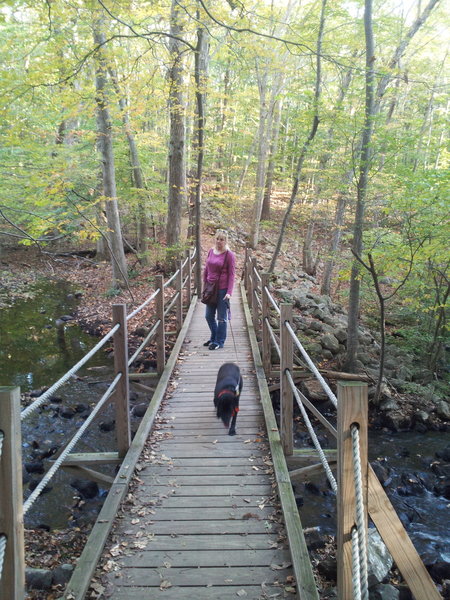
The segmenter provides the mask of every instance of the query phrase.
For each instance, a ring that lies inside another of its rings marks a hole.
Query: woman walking
[[[206,310],[205,317],[210,330],[210,336],[208,341],[204,343],[204,346],[208,346],[210,350],[215,350],[219,348],[223,348],[227,334],[227,319],[228,315],[229,301],[233,292],[235,276],[235,254],[229,249],[228,242],[228,235],[226,231],[222,229],[217,229],[215,236],[215,246],[209,250],[204,270],[203,280],[204,284],[209,283],[216,283],[217,297],[213,302],[206,304]]]

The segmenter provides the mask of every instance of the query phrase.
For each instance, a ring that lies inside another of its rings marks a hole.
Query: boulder
[[[60,585],[64,586],[70,579],[74,570],[74,566],[71,564],[63,564],[56,568],[53,572],[53,585]]]
[[[436,410],[439,417],[446,420],[450,420],[450,404],[444,400],[440,400],[436,402]]]
[[[86,499],[90,499],[94,498],[98,495],[99,491],[98,484],[93,481],[89,481],[85,480],[75,479],[70,482],[71,487],[75,488],[79,492],[82,497]]]
[[[306,380],[301,382],[300,389],[305,396],[312,401],[321,402],[327,401],[328,397],[319,382],[315,378],[310,380]]]
[[[372,587],[383,581],[387,575],[393,564],[393,559],[376,529],[370,529],[368,536],[368,581],[369,587]]]
[[[325,334],[320,338],[320,342],[323,348],[329,350],[334,354],[338,353],[339,349],[339,342],[334,335],[330,334]]]
[[[44,569],[26,568],[25,573],[25,577],[26,585],[27,589],[34,590],[43,590],[48,591],[52,588],[53,575],[50,570]]]
[[[389,584],[378,584],[369,590],[369,600],[399,600],[400,597],[398,589],[393,586]]]

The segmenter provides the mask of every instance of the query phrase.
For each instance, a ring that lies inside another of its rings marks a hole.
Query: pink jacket
[[[230,250],[220,254],[216,255],[211,247],[208,254],[204,270],[203,278],[204,282],[213,282],[217,280],[220,273],[219,285],[218,289],[227,289],[227,293],[231,296],[234,287],[235,273],[235,265],[236,263],[235,254]]]

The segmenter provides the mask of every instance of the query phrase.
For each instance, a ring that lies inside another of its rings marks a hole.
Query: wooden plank
[[[245,566],[241,567],[226,567],[204,568],[199,567],[176,569],[178,568],[148,569],[129,568],[124,570],[124,575],[121,579],[122,586],[143,586],[147,587],[154,586],[159,588],[162,580],[168,581],[174,586],[181,586],[185,588],[197,585],[209,586],[226,585],[242,586],[255,585],[262,582],[271,583],[283,580],[283,571],[266,569],[268,567],[258,567]]]
[[[167,490],[168,487],[174,490],[172,493],[176,493],[177,495],[192,496],[221,496],[225,493],[232,496],[265,495],[270,494],[272,490],[271,486],[268,484],[255,485],[243,484],[239,486],[215,486],[212,488],[209,486],[190,486],[186,485],[181,488],[166,485],[160,486],[154,484],[148,487],[144,485],[141,489],[145,493],[150,497],[161,492],[161,490]]]
[[[275,516],[276,512],[273,506],[265,506],[261,509],[250,511],[247,504],[239,507],[235,506],[224,507],[223,505],[216,507],[209,507],[199,506],[198,514],[195,514],[192,506],[186,507],[179,507],[169,508],[164,504],[164,510],[159,510],[151,517],[153,521],[191,521],[195,518],[207,521],[213,520],[218,521],[230,519],[237,520],[247,520],[252,519],[256,521],[267,519],[272,516]]]
[[[62,467],[67,471],[74,475],[100,483],[108,487],[112,485],[114,481],[114,477],[107,475],[86,467],[78,465],[64,465],[63,463]]]
[[[118,464],[122,461],[119,457],[117,452],[94,452],[92,453],[72,453],[67,456],[63,461],[62,466],[69,465],[98,464],[96,465],[105,464]]]
[[[114,600],[129,600],[134,597],[137,600],[154,600],[161,597],[165,600],[182,600],[183,590],[179,587],[175,586],[168,589],[134,587],[120,588],[115,588],[114,595]],[[198,587],[192,585],[189,589],[189,598],[197,600],[236,600],[241,589],[235,586],[208,586],[202,585]],[[283,584],[265,584],[254,586],[245,586],[245,598],[251,599],[268,598],[282,598],[284,595]]]
[[[244,551],[258,549],[266,549],[275,546],[279,549],[281,544],[277,543],[278,535],[275,531],[262,534],[257,534],[251,533],[244,535],[201,536],[191,535],[160,535],[151,538],[145,552],[158,552],[163,551],[172,552],[189,549],[190,552],[194,552],[204,550],[212,551],[217,550],[237,550]],[[284,551],[283,547],[280,548]]]
[[[154,552],[143,551],[137,558],[126,556],[120,559],[120,563],[125,566],[131,565],[137,568],[153,568],[162,567],[166,564],[170,564],[170,568],[198,567],[211,567],[218,566],[225,567],[246,565],[247,566],[260,566],[290,564],[290,557],[288,549],[281,551],[278,549],[247,549],[243,558],[242,549],[234,550],[226,550],[222,549],[216,550],[211,549],[194,551],[190,549],[168,552],[166,551]]]
[[[373,469],[369,467],[368,507],[370,516],[416,600],[443,600],[403,526]]]
[[[155,521],[145,527],[146,535],[182,535],[186,534],[197,535],[203,535],[258,534],[262,534],[267,533],[268,527],[273,533],[281,531],[281,526],[277,523],[269,523],[252,519],[244,520],[239,520],[230,519],[219,521],[181,521],[176,523],[176,533],[174,533],[174,523],[166,521]]]

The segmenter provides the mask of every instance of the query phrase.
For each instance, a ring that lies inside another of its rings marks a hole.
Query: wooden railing
[[[267,378],[279,380],[280,401],[279,433],[291,481],[301,481],[316,472],[324,470],[336,495],[337,509],[337,536],[338,596],[340,600],[368,598],[367,579],[367,525],[369,516],[374,523],[416,600],[437,600],[441,597],[374,472],[368,462],[368,395],[367,384],[360,381],[360,376],[346,376],[346,381],[337,381],[337,398],[322,373],[308,355],[295,332],[292,304],[279,303],[270,288],[270,275],[258,269],[256,258],[246,249],[243,278],[254,331],[260,349],[261,363]],[[336,428],[297,387],[298,381],[313,376],[318,380],[329,399],[336,408]],[[310,450],[295,449],[293,443],[293,417],[294,397],[298,405],[315,447],[315,453]],[[336,440],[336,450],[325,450],[320,447],[308,414],[313,416]],[[332,471],[337,472],[336,480]]]
[[[96,479],[105,484],[112,484],[113,479],[92,469],[92,465],[109,464],[119,464],[125,456],[131,444],[129,394],[129,381],[135,377],[158,376],[163,373],[166,362],[166,336],[178,335],[188,308],[197,297],[196,275],[198,258],[195,251],[192,255],[188,252],[184,261],[180,261],[176,271],[165,283],[162,276],[156,276],[155,292],[138,307],[128,314],[124,304],[114,304],[112,312],[112,329],[80,361],[29,406],[20,413],[20,389],[16,387],[0,387],[0,598],[7,600],[24,600],[25,590],[24,516],[60,467],[76,470],[86,477]],[[114,346],[114,378],[107,391],[98,401],[94,409],[63,450],[24,504],[22,484],[21,421],[27,418],[39,408],[104,346],[112,337]],[[73,449],[95,418],[111,403],[115,406],[116,439],[117,452],[72,453]],[[133,355],[129,356],[127,324],[146,307],[154,303],[154,322],[149,332]],[[156,356],[156,373],[129,373],[129,369],[143,350],[151,344],[155,346]],[[167,330],[168,317],[174,313],[175,329]],[[143,388],[150,390],[146,385],[138,384]]]

